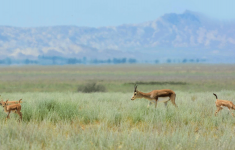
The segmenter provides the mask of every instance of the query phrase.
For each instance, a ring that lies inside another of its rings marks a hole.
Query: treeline
[[[166,63],[204,63],[208,60],[204,59],[200,59],[196,58],[198,59],[168,59],[167,58]],[[156,59],[155,63],[159,63],[161,61],[157,60]]]
[[[16,64],[31,65],[64,65],[69,64],[67,65],[84,64],[124,64],[128,63],[130,64],[137,63],[137,60],[132,58],[126,59],[128,58],[116,58],[104,60],[96,59],[89,59],[89,60],[85,57],[78,59],[80,58],[67,58],[54,56],[52,57],[44,56],[40,56],[35,60],[28,59],[20,60],[19,60],[8,58],[0,60],[0,65],[12,65]]]
[[[75,64],[116,64],[133,63],[137,63],[137,60],[132,58],[126,59],[128,58],[121,58],[105,59],[106,60],[98,59],[88,59],[85,57],[78,59],[80,58],[71,58],[55,57],[51,57],[39,56],[38,59],[38,63],[41,64],[55,65],[68,64],[72,65]]]
[[[43,56],[39,56],[37,59],[33,60],[29,59],[19,60],[8,58],[7,58],[0,60],[0,65],[12,65],[16,64],[29,65],[66,65],[85,64],[125,64],[144,63],[150,63],[154,64],[165,63],[203,63],[207,61],[204,59],[174,59],[160,60],[156,59],[155,61],[139,60],[132,58],[122,58],[102,59],[87,59],[86,57],[80,58],[68,58],[53,56],[54,57]]]

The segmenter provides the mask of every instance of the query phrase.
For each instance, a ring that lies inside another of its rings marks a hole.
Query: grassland
[[[217,117],[214,117],[215,107],[215,97],[211,94],[214,92],[221,98],[230,100],[235,102],[235,65],[160,65],[140,66],[134,65],[132,66],[61,66],[54,67],[50,66],[38,67],[0,67],[0,91],[3,99],[16,100],[22,98],[23,102],[22,106],[23,120],[22,124],[17,122],[18,118],[17,114],[11,114],[11,119],[5,122],[6,114],[0,112],[0,149],[113,149],[234,149],[235,144],[235,120],[226,110],[222,110]],[[174,90],[177,94],[176,103],[179,107],[177,110],[170,102],[167,110],[163,104],[159,104],[156,110],[153,106],[147,109],[147,100],[139,99],[133,101],[129,100],[133,93],[133,83],[139,83],[139,90],[147,92],[153,89],[170,88]],[[80,93],[76,91],[78,86],[93,81],[105,85],[107,91],[103,93]]]
[[[133,83],[139,82],[143,90],[159,89],[164,88],[170,88],[176,90],[187,91],[191,92],[198,91],[220,91],[221,89],[228,90],[235,90],[235,65],[205,65],[201,64],[197,65],[188,65],[119,65],[83,66],[22,66],[0,67],[0,92],[65,92],[69,91],[76,92],[79,85],[89,82],[94,82],[101,83],[107,87],[107,92],[130,92],[133,88]]]

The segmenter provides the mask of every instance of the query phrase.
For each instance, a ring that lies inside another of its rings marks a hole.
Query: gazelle
[[[223,109],[223,107],[227,107],[228,109],[231,113],[234,118],[234,115],[231,111],[231,109],[235,110],[235,106],[231,101],[225,100],[219,100],[216,94],[214,92],[213,95],[215,95],[216,99],[216,102],[215,102],[217,109],[215,113],[215,117],[219,111]]]
[[[132,100],[134,100],[138,98],[144,98],[150,101],[147,107],[148,107],[153,103],[155,104],[155,108],[157,107],[157,103],[160,102],[164,102],[165,106],[167,106],[167,102],[170,101],[171,101],[174,106],[177,107],[176,103],[175,102],[176,95],[175,92],[169,89],[155,90],[152,91],[148,93],[145,93],[137,90],[137,85],[135,85],[134,88],[134,93],[131,99]]]
[[[0,105],[4,106],[6,103],[7,107],[9,105],[18,104],[22,103],[22,99],[21,99],[18,101],[9,101],[9,99],[7,99],[5,103],[3,100],[4,99],[1,99],[0,104]],[[16,112],[15,111],[15,113],[16,113]]]
[[[8,105],[15,104],[22,103],[22,101],[8,101],[7,103]],[[3,99],[1,99],[0,104],[1,106],[4,102]],[[22,100],[22,99],[21,98],[21,100]]]
[[[13,111],[19,115],[20,116],[20,120],[19,121],[21,120],[22,122],[22,117],[21,108],[20,101],[23,99],[20,99],[18,104],[7,105],[8,103],[8,99],[7,101],[2,103],[2,107],[4,108],[4,112],[8,114],[6,120],[9,118],[11,117],[9,116],[11,112],[12,111]]]

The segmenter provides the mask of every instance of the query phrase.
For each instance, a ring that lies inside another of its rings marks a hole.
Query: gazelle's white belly
[[[169,100],[169,97],[158,97],[158,101],[156,102],[165,102]]]

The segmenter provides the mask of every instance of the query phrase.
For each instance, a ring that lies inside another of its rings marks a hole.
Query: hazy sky
[[[113,26],[132,23],[142,23],[142,22],[154,20],[166,13],[182,13],[186,10],[189,10],[201,13],[214,19],[223,20],[235,20],[235,0],[141,0],[83,0],[34,0],[0,0],[0,25],[14,26],[17,27],[35,27],[48,26],[65,25],[86,26],[90,27]]]

